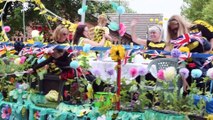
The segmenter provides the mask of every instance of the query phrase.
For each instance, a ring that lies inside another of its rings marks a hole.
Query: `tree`
[[[213,13],[213,7],[212,9],[213,4],[213,0],[183,0],[185,4],[182,7],[182,12],[180,12],[190,20],[193,21],[199,19],[201,19],[206,21],[210,23],[211,24],[213,24],[213,14],[210,13]]]

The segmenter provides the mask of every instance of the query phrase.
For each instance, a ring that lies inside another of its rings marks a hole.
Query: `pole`
[[[84,24],[85,22],[85,11],[81,16],[81,23]],[[86,4],[86,0],[83,0],[82,2],[82,6],[85,6]]]

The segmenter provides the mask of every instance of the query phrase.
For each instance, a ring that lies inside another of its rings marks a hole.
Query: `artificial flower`
[[[180,50],[175,48],[173,50],[172,48],[171,55],[173,58],[179,58],[181,54]]]
[[[135,68],[131,68],[129,72],[130,72],[131,77],[136,77],[138,74],[138,70]]]
[[[93,69],[92,72],[93,75],[97,77],[98,77],[102,74],[101,73],[99,69]]]
[[[16,58],[14,61],[15,64],[18,65],[20,64],[21,60],[21,58]]]
[[[165,70],[161,69],[157,72],[157,77],[158,79],[163,80],[165,79],[164,75],[164,71]]]
[[[208,76],[212,81],[213,79],[213,68],[211,68],[207,70],[206,76]]]
[[[164,74],[165,80],[167,80],[168,81],[173,79],[173,77],[174,79],[177,74],[176,69],[173,67],[168,67],[167,69],[166,67]]]
[[[191,72],[192,79],[193,78],[197,78],[201,77],[202,73],[203,72],[199,69],[193,69]]]
[[[76,69],[79,67],[78,61],[75,61],[75,60],[71,62],[70,65],[71,68]]]
[[[195,68],[196,66],[196,64],[194,63],[189,63],[187,64],[189,68]]]
[[[125,58],[125,50],[123,46],[122,45],[118,45],[116,46],[112,46],[110,52],[110,56],[112,59],[112,60],[116,61],[116,62]]]
[[[143,66],[138,69],[138,74],[142,76],[145,76],[148,72],[148,71],[147,67]]]
[[[182,75],[180,76],[186,79],[187,77],[188,79],[189,74],[189,70],[186,68],[182,68],[179,70],[179,74]]]
[[[109,76],[112,76],[113,75],[115,70],[111,68],[109,69],[107,69],[106,72]]]
[[[12,110],[9,105],[4,105],[6,106],[2,107],[1,114],[1,118],[7,120],[11,119],[10,118],[10,116],[12,112]]]
[[[39,37],[39,31],[37,30],[33,30],[31,33],[32,38],[37,37]]]
[[[10,26],[4,26],[3,30],[6,32],[10,32],[11,29]]]

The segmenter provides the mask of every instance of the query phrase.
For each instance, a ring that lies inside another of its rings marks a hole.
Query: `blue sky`
[[[169,17],[174,14],[180,14],[181,10],[182,9],[180,9],[183,4],[183,0],[128,0],[129,2],[129,7],[136,11],[138,12],[136,13],[163,13],[164,15],[164,17]]]

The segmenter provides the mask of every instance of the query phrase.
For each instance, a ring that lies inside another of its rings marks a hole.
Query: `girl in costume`
[[[98,16],[98,25],[92,29],[94,32],[94,36],[93,40],[96,42],[100,42],[102,39],[104,33],[107,40],[105,40],[104,47],[111,47],[112,45],[111,40],[112,42],[112,37],[108,34],[110,34],[109,29],[110,28],[106,27],[107,21],[107,16],[104,14],[102,14]]]
[[[85,25],[78,25],[77,30],[76,28],[75,34],[73,38],[73,41],[72,41],[74,45],[84,46],[84,44],[90,44],[92,46],[104,46],[105,41],[106,39],[105,34],[102,34],[102,38],[101,41],[97,42],[93,41],[95,40],[90,40],[89,37],[89,30],[87,26]]]
[[[211,48],[211,46],[210,42],[203,37],[196,33],[190,33],[190,27],[193,25],[189,23],[180,16],[178,15],[174,15],[169,19],[168,23],[167,32],[167,50],[172,50],[170,49],[177,48],[186,47],[188,48],[190,52],[204,53],[208,52]],[[188,63],[186,67],[191,71],[193,69],[200,69],[203,71],[203,75],[205,75],[206,71],[212,66],[211,63],[205,66],[202,65],[205,63],[206,59],[202,58],[190,58],[192,59],[187,59],[186,62]],[[189,86],[192,82],[192,79],[190,75],[189,76],[187,79],[183,78],[182,77],[183,87],[186,95],[187,91],[188,92],[187,90]],[[197,81],[197,86],[200,87],[202,86],[198,83],[203,80],[201,79],[203,78],[195,80]],[[193,68],[189,65],[194,64],[194,66]]]

